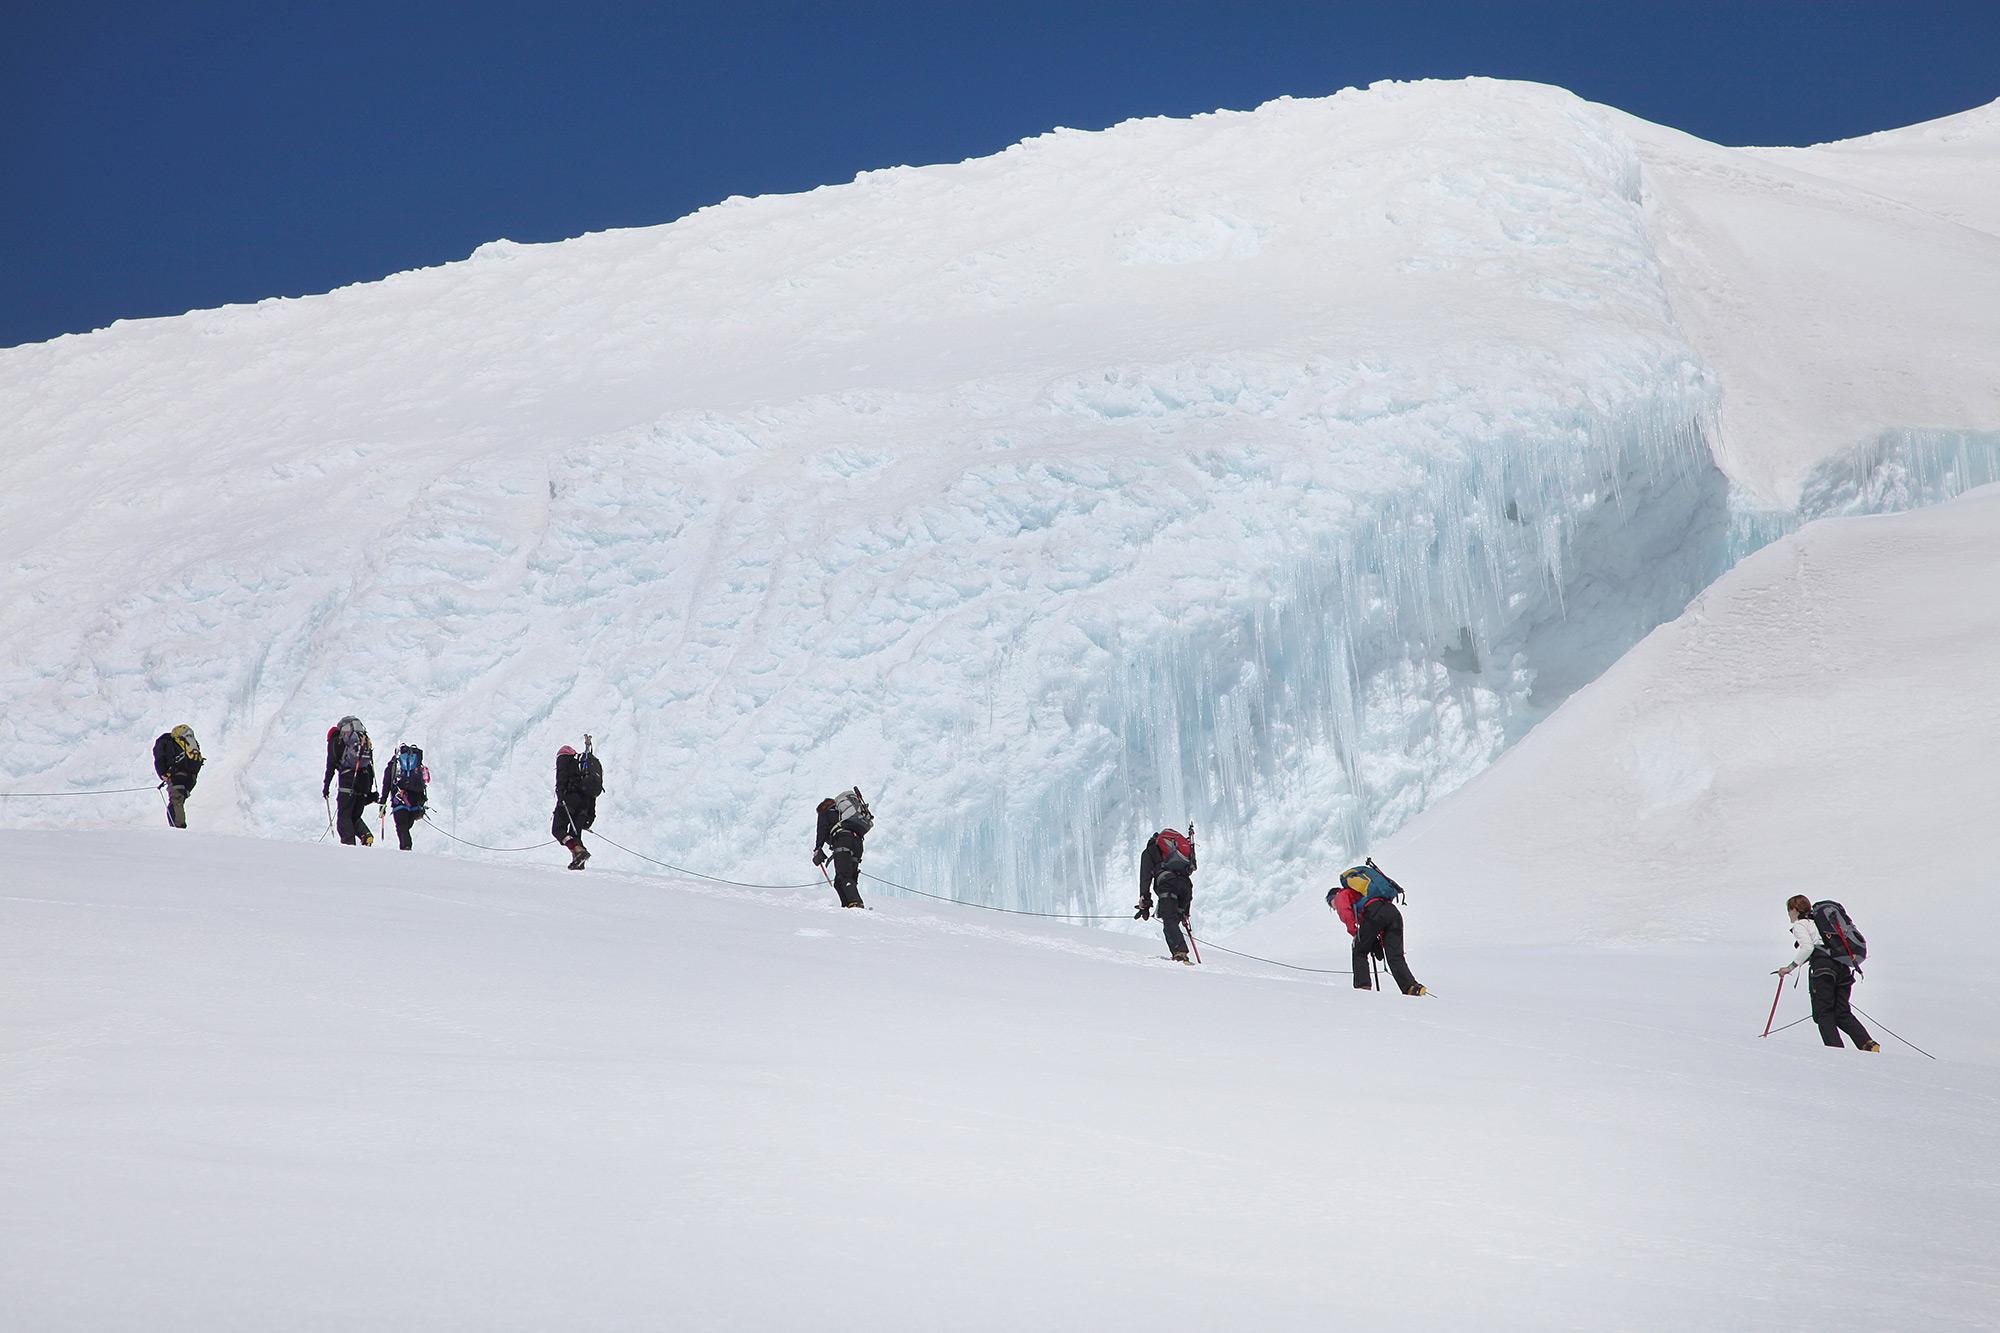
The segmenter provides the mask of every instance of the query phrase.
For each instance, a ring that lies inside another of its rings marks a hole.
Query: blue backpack
[[[402,808],[421,811],[425,808],[427,795],[422,752],[417,746],[401,745],[390,763],[390,786],[396,797],[396,804]]]
[[[1369,902],[1377,900],[1396,900],[1400,895],[1401,889],[1370,862],[1349,868],[1340,875],[1340,882],[1357,894],[1355,909],[1357,913]],[[1337,889],[1329,893],[1329,904]]]

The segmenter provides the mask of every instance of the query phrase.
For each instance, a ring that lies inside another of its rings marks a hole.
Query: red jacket
[[[1351,937],[1358,935],[1358,925],[1355,907],[1361,896],[1352,889],[1343,885],[1336,892],[1333,898],[1333,905]]]

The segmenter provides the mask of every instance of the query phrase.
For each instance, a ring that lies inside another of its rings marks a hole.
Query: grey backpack
[[[360,719],[350,715],[341,719],[338,725],[339,752],[338,767],[343,774],[356,775],[365,767],[372,769],[372,744]]]
[[[872,813],[857,787],[833,796],[836,818],[836,826],[858,835],[865,835],[872,830],[873,822]]]

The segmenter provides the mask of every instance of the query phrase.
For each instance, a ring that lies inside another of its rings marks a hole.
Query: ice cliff
[[[1135,842],[1154,826],[1195,820],[1204,858],[1198,911],[1220,928],[1284,902],[1463,782],[1750,550],[1809,517],[1925,504],[2000,475],[2000,240],[1973,174],[1957,190],[1902,160],[1935,164],[1937,126],[1807,151],[1720,149],[1535,84],[1404,84],[1089,134],[1059,131],[958,166],[892,169],[800,196],[729,201],[673,224],[536,247],[494,243],[464,262],[312,298],[198,313],[0,352],[0,569],[0,787],[130,785],[157,730],[190,721],[214,757],[193,808],[211,826],[311,837],[325,727],[356,711],[383,747],[413,739],[430,752],[436,817],[473,839],[517,843],[546,826],[553,750],[591,730],[609,769],[601,826],[626,844],[713,872],[798,881],[816,797],[858,782],[882,820],[865,869],[970,899],[1053,910],[1115,910],[1131,901]],[[10,822],[142,821],[156,814],[77,801],[7,805]],[[1952,154],[2000,158],[1992,116],[1971,112]]]

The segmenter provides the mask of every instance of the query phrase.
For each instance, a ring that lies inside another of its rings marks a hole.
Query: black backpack
[[[575,756],[575,770],[578,789],[594,800],[602,794],[604,782],[601,764],[593,751],[587,749]]]
[[[1812,905],[1812,918],[1818,930],[1827,953],[1835,959],[1857,970],[1867,956],[1867,944],[1865,938],[1855,925],[1842,904],[1833,900],[1823,900]]]

